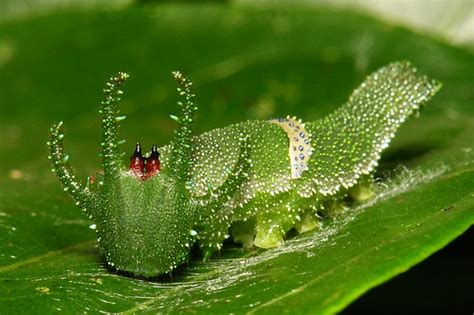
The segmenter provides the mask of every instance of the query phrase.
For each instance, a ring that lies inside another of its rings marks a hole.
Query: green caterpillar
[[[51,138],[48,142],[53,168],[68,193],[79,207],[95,222],[100,247],[109,265],[121,271],[143,276],[154,276],[169,272],[187,260],[192,245],[197,242],[207,260],[214,251],[220,249],[224,240],[231,236],[246,247],[272,248],[281,244],[287,232],[294,228],[301,233],[318,228],[322,215],[327,214],[349,195],[358,200],[370,197],[370,179],[382,152],[389,144],[399,126],[437,92],[441,85],[420,75],[408,62],[394,62],[371,74],[352,94],[346,104],[327,117],[313,122],[304,123],[293,118],[264,121],[249,121],[210,131],[198,136],[192,134],[196,106],[191,82],[178,72],[173,74],[178,84],[180,115],[171,117],[180,124],[171,143],[158,149],[155,145],[149,154],[143,156],[138,143],[128,169],[123,165],[117,132],[121,119],[117,106],[122,92],[119,88],[129,75],[120,72],[107,83],[102,109],[102,137],[101,141],[103,174],[97,178],[89,178],[87,185],[79,183],[63,150],[63,126],[62,121],[51,128]]]

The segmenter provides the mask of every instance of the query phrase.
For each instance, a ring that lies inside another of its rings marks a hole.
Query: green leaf
[[[116,11],[66,11],[0,24],[0,274],[0,308],[3,313],[44,313],[53,310],[71,312],[119,312],[276,313],[331,313],[339,311],[367,290],[408,269],[448,243],[474,223],[474,170],[472,132],[474,125],[472,83],[473,53],[355,13],[318,9],[265,9],[217,6],[200,7],[163,5],[130,8]],[[107,270],[102,263],[89,222],[62,191],[50,170],[45,143],[51,122],[64,120],[67,127],[70,162],[83,179],[99,169],[99,117],[97,113],[103,82],[112,74],[123,69],[132,74],[120,111],[129,118],[122,122],[122,135],[132,155],[134,142],[165,144],[172,137],[175,124],[167,117],[175,111],[175,89],[171,70],[181,70],[193,79],[201,112],[196,126],[203,131],[243,120],[295,115],[309,121],[325,115],[340,105],[367,74],[385,64],[406,58],[423,72],[444,83],[443,89],[417,118],[406,123],[384,155],[380,171],[383,180],[376,198],[366,203],[354,205],[325,224],[322,230],[290,239],[281,247],[270,250],[244,251],[231,245],[218,257],[205,264],[194,260],[170,278],[165,277],[151,281],[127,278]]]

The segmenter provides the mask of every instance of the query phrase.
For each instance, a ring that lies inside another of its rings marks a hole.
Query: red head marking
[[[147,179],[153,176],[159,172],[160,170],[160,166],[159,153],[157,150],[157,146],[153,145],[151,149],[151,153],[149,157],[147,158],[146,163],[146,172],[145,179]]]
[[[135,150],[133,154],[130,159],[130,166],[129,168],[137,177],[142,178],[145,176],[145,159],[142,155],[141,151],[141,147],[140,143],[137,143],[136,146]]]

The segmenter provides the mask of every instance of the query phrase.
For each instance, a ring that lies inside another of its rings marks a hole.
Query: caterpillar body
[[[382,152],[389,144],[399,126],[438,91],[440,84],[421,75],[407,62],[395,62],[380,69],[368,77],[353,93],[344,105],[328,116],[319,120],[305,123],[293,117],[282,118],[265,121],[249,121],[210,131],[198,136],[192,134],[196,108],[191,82],[178,72],[173,74],[178,83],[180,116],[172,116],[179,126],[171,143],[160,148],[155,147],[143,157],[138,143],[128,169],[124,167],[119,149],[120,142],[117,134],[119,123],[124,117],[119,115],[117,105],[122,93],[119,88],[128,77],[126,73],[117,73],[107,84],[101,110],[102,118],[102,157],[103,175],[83,185],[78,181],[63,150],[63,123],[58,123],[51,128],[51,138],[48,142],[53,168],[68,193],[76,203],[95,223],[101,250],[108,264],[119,270],[139,276],[154,276],[169,272],[188,259],[191,246],[196,242],[203,251],[205,260],[215,251],[220,249],[224,240],[230,237],[248,247],[272,248],[281,244],[287,232],[293,228],[301,233],[318,228],[322,216],[349,195],[358,200],[369,197],[368,184]]]

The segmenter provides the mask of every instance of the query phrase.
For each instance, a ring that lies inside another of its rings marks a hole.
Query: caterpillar
[[[172,73],[178,85],[180,115],[171,117],[178,125],[171,143],[158,148],[155,144],[148,153],[142,153],[141,144],[137,144],[128,168],[123,164],[118,134],[119,124],[126,117],[120,115],[117,105],[122,95],[121,86],[129,78],[128,74],[120,72],[109,80],[104,91],[105,97],[101,104],[102,124],[101,128],[102,174],[89,178],[85,184],[79,182],[69,163],[69,157],[63,150],[63,122],[53,125],[48,143],[53,168],[65,191],[95,224],[99,245],[107,263],[115,269],[136,276],[152,277],[170,272],[187,260],[192,246],[196,244],[202,249],[204,260],[209,259],[213,252],[220,250],[224,240],[230,237],[245,247],[273,248],[280,245],[289,230],[294,229],[300,233],[315,230],[320,226],[322,216],[327,215],[350,195],[355,201],[371,197],[370,182],[383,150],[387,147],[401,124],[437,92],[442,85],[421,75],[407,62],[394,62],[369,75],[353,93],[345,104],[331,114],[319,120],[307,122],[291,117],[259,121],[248,121],[194,135],[193,129],[197,108],[191,82],[179,72]]]

